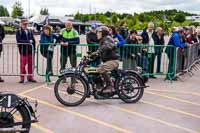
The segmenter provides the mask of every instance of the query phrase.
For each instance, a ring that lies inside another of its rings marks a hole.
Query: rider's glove
[[[93,59],[97,58],[99,55],[99,53],[98,52],[94,52],[90,54],[90,58]]]

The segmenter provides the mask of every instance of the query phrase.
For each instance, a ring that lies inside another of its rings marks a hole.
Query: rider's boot
[[[104,79],[106,83],[106,87],[104,88],[103,93],[109,93],[114,92],[114,88],[112,84],[111,80],[108,74],[104,73],[106,74],[102,74],[102,76]]]

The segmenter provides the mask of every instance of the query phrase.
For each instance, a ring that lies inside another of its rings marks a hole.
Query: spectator
[[[136,66],[136,56],[138,51],[137,50],[138,47],[128,46],[127,46],[124,51],[124,54],[126,58],[122,61],[124,61],[123,64],[123,69],[134,69]],[[126,43],[130,45],[130,44],[133,45],[138,43],[137,36],[137,32],[136,30],[132,30],[130,33],[129,37],[126,39]]]
[[[61,30],[59,37],[60,42],[61,46],[61,56],[60,60],[61,64],[61,70],[64,69],[65,69],[65,64],[66,66],[68,55],[70,59],[70,63],[72,67],[76,67],[76,46],[72,44],[79,44],[80,42],[79,35],[77,31],[73,28],[72,23],[71,21],[67,21],[65,24],[65,28]]]
[[[197,39],[197,42],[200,43],[200,28],[197,28],[196,32],[197,36],[196,35]]]
[[[47,64],[46,73],[48,76],[47,81],[50,82],[51,82],[50,77],[48,77],[53,75],[52,64],[53,55],[54,47],[53,42],[54,44],[56,37],[57,39],[56,35],[52,34],[51,31],[51,27],[47,25],[46,24],[43,28],[43,31],[40,36],[40,51],[43,57],[45,57],[47,60]]]
[[[121,60],[125,58],[128,58],[123,56],[125,56],[124,53],[124,47],[123,47],[125,43],[126,43],[124,38],[119,34],[117,32],[116,28],[114,26],[110,26],[109,28],[109,32],[110,34],[113,38],[116,45],[117,46],[120,48],[120,58]]]
[[[115,44],[119,47],[125,46],[123,45],[126,43],[124,38],[118,33],[117,32],[116,28],[114,26],[110,26],[109,28],[109,32],[112,37],[113,37]]]
[[[200,28],[197,28],[196,32],[197,34],[197,40],[199,44],[200,42]],[[200,56],[200,47],[198,50],[198,56]]]
[[[118,30],[120,35],[125,39],[127,38],[129,33],[128,34],[128,30],[126,28],[126,22],[124,21],[122,21]]]
[[[87,32],[86,39],[87,37],[87,43],[91,45],[94,44],[98,44],[99,42],[97,38],[97,33],[96,29],[97,27],[96,23],[95,23],[91,25],[91,30],[88,34]],[[95,67],[99,65],[101,63],[100,58],[97,58],[95,61],[90,64],[91,66]],[[98,48],[98,46],[88,46],[90,52],[95,52]]]
[[[16,34],[16,38],[19,50],[20,56],[20,72],[21,76],[20,77],[21,79],[19,83],[24,83],[24,74],[26,74],[26,66],[28,63],[28,81],[31,82],[35,83],[37,81],[35,80],[34,80],[32,75],[33,73],[33,62],[34,56],[33,54],[35,50],[35,40],[32,31],[28,30],[27,27],[28,21],[26,19],[22,19],[20,25],[21,27],[17,30]]]
[[[5,34],[3,25],[0,24],[0,56],[1,58],[1,53],[3,50],[3,46],[2,42],[5,37]],[[4,82],[4,81],[0,76],[0,82]]]
[[[154,45],[159,45],[162,47],[155,47],[155,54],[157,57],[157,71],[155,72],[160,73],[161,65],[161,60],[163,49],[162,45],[163,47],[165,42],[164,40],[164,36],[163,29],[160,27],[158,27],[156,31],[156,33],[153,38],[154,42]]]
[[[56,25],[55,29],[55,33],[59,34],[59,33],[61,29],[59,25]]]
[[[174,61],[176,57],[175,58],[175,54],[174,54],[176,49],[175,49],[172,47],[167,47],[166,51],[165,51],[169,59],[168,72],[168,76],[167,74],[166,80],[177,80],[177,78],[175,76],[175,72],[174,68],[175,64],[174,64],[175,62]],[[173,30],[173,32],[170,38],[168,45],[175,46],[175,47],[183,49],[185,45],[181,40],[181,30],[180,30],[176,27],[174,27]]]
[[[192,29],[191,33],[192,31],[192,39],[193,43],[197,43],[198,42],[197,38],[197,34],[196,29],[194,26],[191,27]]]
[[[149,45],[148,50],[149,66],[149,73],[152,74],[154,73],[154,66],[155,56],[154,41],[153,39],[156,33],[155,34],[154,28],[154,24],[155,23],[151,22],[148,24],[148,28],[144,30],[143,31],[141,35],[143,39],[143,43],[146,44],[148,44]],[[151,75],[150,78],[156,78],[156,77]]]
[[[192,28],[190,27],[186,27],[185,30],[185,34],[187,43],[192,44],[194,43],[192,33]]]
[[[90,44],[98,44],[99,42],[97,38],[97,34],[96,30],[97,26],[96,24],[92,24],[91,28],[92,28],[90,32],[89,33],[88,32],[86,36],[87,40],[87,43]],[[95,52],[98,48],[98,46],[90,46],[88,47],[90,52]]]
[[[142,68],[142,69],[144,73],[148,72],[149,63],[148,60],[147,56],[148,52],[147,54],[147,49],[143,47],[141,47],[141,49],[139,53],[138,54],[137,59],[136,57],[137,61],[137,65]],[[139,44],[143,44],[143,38],[141,36],[137,36],[138,45]]]
[[[130,30],[130,34],[128,38],[126,38],[126,43],[129,44],[138,44],[138,42],[137,38],[138,34],[136,30],[132,30],[131,32]]]

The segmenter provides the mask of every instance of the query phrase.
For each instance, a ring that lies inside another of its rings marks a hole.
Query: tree
[[[105,14],[106,17],[111,17],[112,13],[113,12],[107,11]]]
[[[81,20],[84,22],[86,22],[90,20],[90,15],[83,15]]]
[[[13,6],[12,17],[16,18],[18,16],[23,16],[24,11],[23,10],[21,3],[22,2],[16,1]]]
[[[46,8],[42,8],[40,11],[40,15],[49,15],[48,9]]]
[[[144,22],[145,21],[145,17],[144,13],[143,13],[139,15],[138,18],[140,22]]]
[[[117,24],[118,20],[118,18],[116,14],[114,13],[113,13],[111,18],[112,22],[112,24],[115,24],[113,25]]]
[[[0,6],[0,16],[9,16],[9,14],[7,8],[1,5]]]
[[[81,20],[81,15],[79,11],[75,14],[74,19],[79,20]]]
[[[181,23],[182,23],[186,20],[186,16],[182,13],[177,13],[174,18],[175,21]]]

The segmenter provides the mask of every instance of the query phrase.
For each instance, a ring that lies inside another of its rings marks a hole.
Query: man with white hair
[[[154,28],[154,24],[155,23],[151,22],[148,24],[148,28],[144,30],[143,31],[141,35],[143,39],[143,44],[147,44],[149,45],[148,50],[149,68],[149,72],[150,74],[154,74],[154,68],[155,54],[154,41],[153,39],[156,34]],[[151,75],[150,77],[152,78],[156,78],[156,77]]]
[[[76,48],[75,44],[79,44],[80,42],[79,35],[77,31],[73,28],[72,23],[71,21],[67,21],[65,24],[65,28],[60,31],[59,39],[61,46],[61,56],[60,60],[61,64],[61,70],[65,69],[65,66],[67,62],[67,58],[69,57],[70,59],[70,63],[72,67],[76,67],[76,62],[77,64],[76,57]]]

